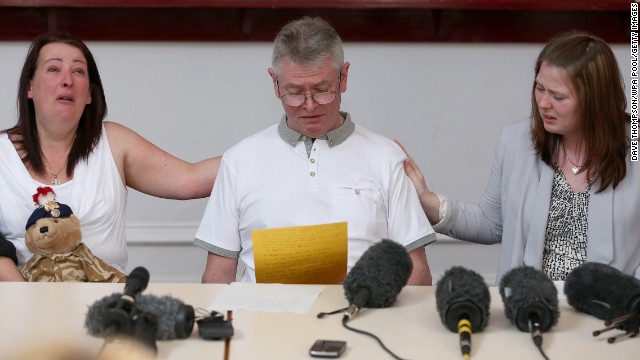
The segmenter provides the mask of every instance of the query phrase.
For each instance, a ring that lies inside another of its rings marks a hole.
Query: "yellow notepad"
[[[346,275],[348,250],[347,245],[347,222],[326,224],[258,230],[252,231],[256,277],[257,283],[313,284],[336,284],[341,282]]]

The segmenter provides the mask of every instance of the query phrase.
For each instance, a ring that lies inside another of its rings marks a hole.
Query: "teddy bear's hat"
[[[25,227],[25,229],[29,229],[33,225],[41,218],[67,218],[73,213],[70,207],[65,204],[58,203],[55,197],[55,192],[49,187],[38,187],[36,194],[33,195],[33,199],[36,206],[38,206],[29,218]]]

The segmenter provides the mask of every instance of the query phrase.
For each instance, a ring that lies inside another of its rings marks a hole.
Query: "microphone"
[[[640,312],[640,280],[623,273],[617,269],[605,264],[593,262],[586,262],[579,266],[569,273],[565,281],[564,290],[568,303],[578,311],[594,316],[602,320],[611,320],[631,312]]]
[[[441,279],[437,282],[436,295],[436,306],[442,322],[450,331],[459,333],[461,350],[465,359],[469,358],[471,350],[471,332],[481,332],[487,325],[489,317],[490,295],[488,287],[481,275],[474,271],[460,266],[454,266],[445,272]]]
[[[125,284],[125,288],[123,293],[123,297],[127,296],[132,298],[146,289],[150,278],[150,275],[147,269],[143,267],[135,267],[129,275]]]
[[[542,332],[548,331],[552,327],[557,324],[559,316],[559,310],[557,290],[552,280],[542,271],[529,266],[515,267],[501,278],[499,290],[505,309],[505,316],[521,331],[530,332],[534,343],[545,357],[542,348]]]
[[[353,318],[362,308],[382,308],[392,306],[398,294],[407,283],[413,269],[413,263],[405,248],[401,245],[388,239],[383,239],[366,250],[348,274],[343,285],[345,295],[350,304],[344,313],[343,321]]]
[[[585,262],[569,273],[565,281],[564,290],[568,303],[577,310],[605,321],[606,328],[593,332],[594,336],[613,329],[619,329],[625,331],[623,335],[609,338],[608,342],[612,343],[624,337],[635,337],[640,331],[640,280],[606,264],[591,262]]]
[[[180,300],[169,296],[141,295],[135,296],[135,304],[140,311],[154,315],[157,319],[157,331],[154,335],[155,339],[162,340],[184,339],[190,336],[194,327],[195,317],[194,307],[185,304]],[[85,321],[85,326],[91,336],[102,337],[109,335],[108,323],[106,320],[110,311],[118,302],[121,297],[118,293],[114,293],[99,300],[90,306]]]
[[[106,339],[100,352],[105,350],[108,343],[113,342],[115,334],[135,339],[145,345],[155,353],[158,350],[154,339],[158,329],[157,317],[153,314],[141,310],[137,307],[135,299],[147,286],[149,281],[149,272],[143,267],[136,267],[127,278],[123,294],[116,296],[105,310],[103,315],[100,319],[100,325],[103,326]]]
[[[135,296],[143,291],[147,287],[149,280],[149,272],[143,267],[136,267],[127,278],[123,294],[112,305],[105,313],[103,320],[107,335],[118,333],[128,335],[132,335],[134,331],[134,317],[139,312],[135,305]]]

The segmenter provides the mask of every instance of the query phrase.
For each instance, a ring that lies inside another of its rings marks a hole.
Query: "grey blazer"
[[[545,164],[533,151],[530,135],[530,120],[525,120],[504,128],[496,149],[489,182],[479,204],[473,204],[450,200],[450,215],[434,228],[436,231],[458,239],[485,244],[501,243],[501,251],[496,284],[509,269],[526,264],[541,269],[546,227],[550,202],[554,169]],[[640,163],[632,161],[627,153],[627,175],[614,190],[611,186],[596,195],[599,183],[592,184],[588,208],[587,260],[608,264],[640,279]]]

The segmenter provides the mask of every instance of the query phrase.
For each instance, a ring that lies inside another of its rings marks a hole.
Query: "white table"
[[[49,283],[0,283],[0,359],[11,359],[25,349],[61,339],[70,339],[98,351],[104,340],[89,336],[83,326],[87,308],[97,300],[114,292],[122,292],[123,284]],[[373,339],[347,330],[342,326],[340,314],[318,319],[315,314],[347,306],[342,286],[326,287],[308,314],[233,311],[234,336],[231,341],[230,359],[310,359],[307,350],[316,339],[347,340],[348,346],[341,359],[390,359]],[[440,321],[435,307],[435,287],[405,287],[392,307],[384,309],[364,309],[349,322],[351,326],[374,333],[395,353],[406,359],[462,359],[457,334],[449,332]],[[592,331],[603,327],[602,321],[575,311],[561,299],[560,306],[561,314],[559,323],[549,332],[544,334],[543,348],[551,360],[584,359],[636,360],[640,353],[640,338],[628,339],[615,344],[607,344],[606,336],[592,337]],[[506,318],[497,288],[491,288],[492,303],[489,325],[483,332],[472,335],[472,360],[520,359],[542,359],[529,334],[518,331]],[[195,327],[191,337],[183,340],[159,341],[157,359],[223,359],[224,341],[201,341]],[[206,308],[227,285],[177,284],[155,284],[151,283],[143,294],[170,295],[192,306]]]

